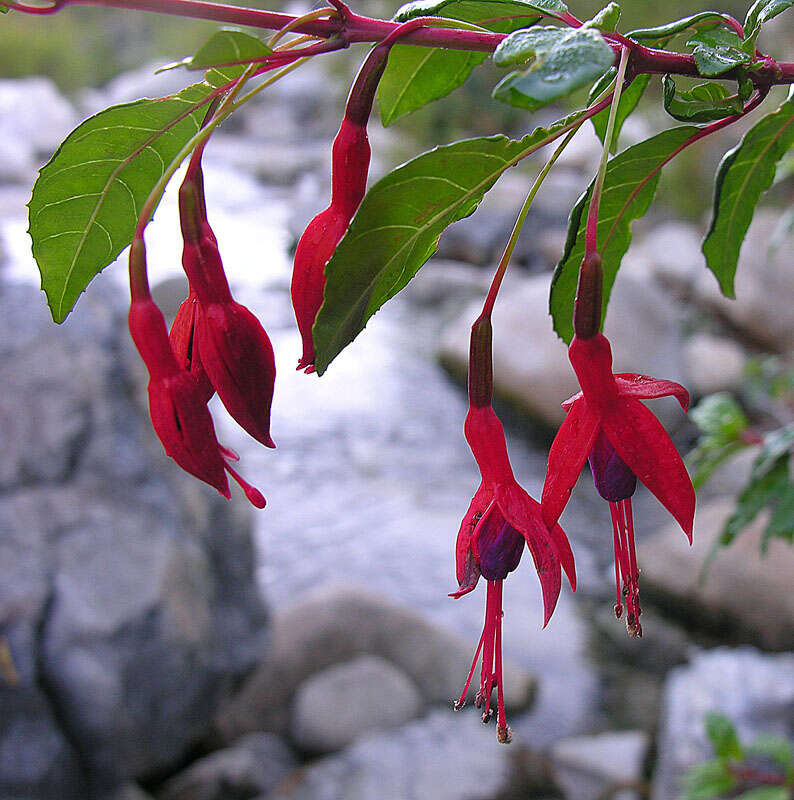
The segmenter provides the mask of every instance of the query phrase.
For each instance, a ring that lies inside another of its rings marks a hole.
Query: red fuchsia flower
[[[568,413],[552,444],[541,502],[544,522],[551,527],[559,519],[585,462],[589,459],[596,490],[611,506],[615,555],[616,597],[615,614],[622,615],[622,596],[627,604],[626,625],[631,636],[641,636],[638,572],[631,500],[638,478],[674,517],[691,542],[695,504],[695,493],[682,459],[660,422],[639,400],[674,395],[685,412],[688,408],[689,394],[680,384],[636,374],[613,374],[611,349],[608,340],[599,332],[601,311],[601,260],[597,253],[590,253],[583,262],[574,314],[574,337],[569,347],[569,357],[582,391],[562,404]]]
[[[547,528],[543,520],[540,506],[516,482],[508,457],[503,428],[491,405],[491,324],[488,318],[480,318],[472,328],[469,377],[470,405],[465,424],[465,435],[481,473],[481,482],[462,521],[456,542],[456,574],[460,589],[450,595],[456,599],[474,590],[482,574],[487,582],[487,596],[484,628],[466,683],[455,708],[462,709],[481,651],[482,669],[475,705],[483,709],[483,723],[493,715],[490,706],[493,687],[497,688],[497,736],[500,742],[509,742],[511,737],[506,720],[502,676],[502,583],[509,573],[517,568],[526,544],[532,555],[541,584],[544,607],[544,628],[553,613],[561,586],[561,564],[573,589],[576,581],[573,557],[566,535],[557,524]]]
[[[198,300],[195,292],[191,286],[188,296],[181,304],[173,321],[169,335],[171,346],[180,366],[193,377],[200,391],[200,395],[208,402],[215,392],[213,387],[205,371],[195,343],[195,332],[196,316],[199,311]]]
[[[132,299],[128,318],[131,335],[150,375],[148,388],[150,412],[153,426],[167,453],[181,468],[215,488],[229,500],[230,495],[226,471],[237,481],[252,504],[259,508],[265,507],[265,500],[260,491],[248,484],[227,462],[237,457],[218,443],[206,400],[194,376],[181,367],[170,344],[163,315],[151,298],[146,277],[145,248],[142,238],[135,238],[130,249],[130,278]]]
[[[184,344],[189,339],[182,330],[176,337],[180,343],[180,355],[192,365],[198,362],[226,408],[238,424],[252,436],[266,446],[276,447],[270,435],[270,416],[276,371],[273,349],[268,336],[256,317],[244,306],[234,301],[225,275],[216,240],[208,223],[203,216],[200,189],[189,172],[180,189],[180,215],[184,244],[182,263],[197,301],[193,306],[192,347],[188,356]]]

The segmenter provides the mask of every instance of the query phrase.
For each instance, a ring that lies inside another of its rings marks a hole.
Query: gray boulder
[[[5,444],[0,455],[0,643],[7,642],[17,684],[0,679],[0,796],[87,798],[88,786],[100,797],[128,778],[149,776],[170,768],[206,733],[216,707],[252,667],[263,649],[266,618],[254,577],[252,545],[247,517],[235,517],[232,507],[167,461],[142,410],[134,404],[123,311],[116,296],[92,287],[73,318],[60,328],[51,323],[39,293],[26,286],[0,286],[0,334],[4,395],[0,411]],[[14,758],[20,747],[35,757]]]
[[[422,698],[410,678],[403,672],[381,658],[370,656],[362,656],[347,663],[336,665],[314,675],[298,688],[292,706],[292,738],[301,749],[313,752],[328,753],[341,749],[358,738],[376,730],[394,728],[409,721],[420,713]]]
[[[393,731],[380,733],[360,740],[346,750],[324,759],[289,776],[276,791],[267,796],[267,800],[403,800],[410,798],[432,798],[436,800],[490,800],[503,791],[512,777],[511,749],[497,744],[494,726],[483,726],[474,712],[457,715],[450,711],[435,711],[427,717]]]
[[[424,703],[449,705],[462,688],[476,645],[434,625],[423,617],[357,587],[339,585],[319,589],[294,606],[275,614],[271,621],[272,633],[266,657],[233,700],[223,706],[215,722],[220,741],[229,742],[247,731],[265,730],[286,735],[289,725],[288,708],[299,686],[311,676],[333,665],[347,662],[359,655],[378,656],[403,671],[416,686]],[[533,698],[535,685],[531,676],[510,662],[505,662],[505,699],[508,706],[516,710],[527,706]]]
[[[657,740],[658,758],[653,778],[652,800],[679,800],[681,788],[681,779],[689,767],[713,757],[704,729],[704,716],[710,712],[722,712],[736,725],[741,739],[748,740],[761,733],[771,733],[791,739],[794,735],[794,654],[766,655],[748,647],[738,649],[720,648],[697,655],[689,665],[675,668],[670,674],[665,685],[660,733]]]
[[[548,426],[558,426],[566,415],[559,405],[579,388],[568,359],[565,345],[554,333],[548,311],[549,275],[539,275],[525,279],[507,279],[493,313],[494,341],[494,390]],[[650,282],[623,275],[614,286],[605,328],[613,347],[615,372],[640,372],[664,379],[681,381],[682,372],[678,306]],[[467,368],[470,326],[479,313],[482,301],[477,301],[454,321],[443,335],[440,351],[441,361],[455,373],[465,374]],[[677,421],[682,417],[674,400],[654,408],[667,420]]]
[[[773,538],[766,556],[761,556],[760,543],[766,520],[763,514],[735,539],[731,546],[721,549],[707,570],[704,581],[700,580],[701,569],[714,541],[734,507],[733,499],[720,499],[703,504],[697,509],[692,548],[676,523],[672,524],[639,545],[639,561],[642,565],[641,588],[651,600],[670,610],[693,627],[719,628],[767,648],[783,650],[794,649],[794,597],[791,591],[791,577],[794,572],[794,552],[786,542]]]
[[[157,794],[157,800],[228,800],[232,798],[252,798],[271,790],[289,773],[296,768],[297,762],[287,746],[275,735],[264,733],[253,733],[242,737],[230,747],[212,753],[191,764],[188,768],[169,779]]]

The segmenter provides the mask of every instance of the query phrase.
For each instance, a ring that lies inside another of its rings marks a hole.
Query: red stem
[[[297,19],[292,15],[198,0],[58,0],[51,6],[45,8],[2,0],[7,7],[28,13],[51,14],[68,5],[87,5],[139,10],[203,19],[264,29],[278,30]],[[380,41],[399,27],[399,23],[351,14],[345,19],[311,20],[296,26],[295,32],[326,38],[341,36],[349,43]],[[414,31],[405,38],[406,43],[423,46],[483,52],[492,52],[507,35],[449,28],[429,27]],[[673,74],[700,77],[694,59],[691,55],[658,50],[634,43],[632,47],[631,74]],[[757,85],[777,85],[794,83],[794,62],[769,62],[759,68],[751,74]],[[623,45],[614,34],[606,34],[617,57]],[[728,80],[738,77],[733,70],[718,76],[718,80]],[[566,14],[562,21],[574,26],[579,20]]]

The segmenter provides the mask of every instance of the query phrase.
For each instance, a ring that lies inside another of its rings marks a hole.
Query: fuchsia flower
[[[215,392],[215,390],[206,374],[195,341],[195,330],[196,316],[199,311],[198,302],[195,292],[191,286],[187,298],[181,303],[173,322],[168,336],[173,350],[182,368],[191,375],[199,387],[201,396],[208,402]]]
[[[582,267],[574,319],[575,335],[569,347],[569,357],[582,391],[562,404],[568,414],[552,444],[541,502],[544,522],[552,527],[559,519],[585,462],[589,459],[596,489],[610,504],[613,522],[616,586],[616,615],[620,618],[622,610],[621,596],[625,597],[627,611],[626,622],[630,635],[641,636],[639,593],[631,499],[638,479],[652,492],[677,521],[691,542],[695,504],[695,493],[682,459],[660,422],[639,400],[675,396],[685,412],[688,408],[689,394],[680,384],[636,374],[613,374],[611,349],[608,340],[599,332],[601,308],[601,260],[595,252],[586,257]]]
[[[234,301],[223,268],[215,237],[202,212],[200,188],[189,173],[180,189],[180,214],[184,243],[182,262],[197,302],[185,309],[185,321],[180,320],[180,326],[188,327],[188,317],[192,309],[192,337],[179,330],[171,338],[180,346],[178,351],[184,363],[189,363],[191,372],[202,370],[235,421],[252,436],[266,446],[276,447],[270,435],[270,416],[276,371],[273,349],[268,336],[256,317],[244,306]]]
[[[227,463],[227,459],[236,460],[235,456],[218,443],[206,400],[194,377],[180,365],[170,344],[163,315],[151,298],[146,278],[145,249],[142,238],[135,238],[130,249],[130,277],[132,297],[128,319],[131,335],[150,375],[148,388],[150,411],[153,426],[167,453],[181,468],[215,488],[229,500],[230,495],[226,471],[240,484],[250,502],[258,508],[265,507],[265,499],[257,489],[251,486]]]
[[[482,665],[480,684],[475,703],[478,708],[484,707],[483,723],[493,715],[490,708],[492,689],[497,688],[497,734],[499,741],[505,743],[511,739],[506,720],[502,679],[502,581],[519,565],[525,542],[531,552],[541,584],[544,606],[544,626],[548,623],[556,604],[561,585],[561,564],[574,590],[576,581],[573,557],[565,534],[557,524],[547,528],[542,519],[541,508],[516,482],[508,457],[503,428],[491,405],[491,320],[482,318],[473,325],[469,375],[469,391],[470,405],[465,424],[465,434],[481,473],[481,482],[462,521],[456,542],[456,574],[460,589],[449,596],[456,598],[473,591],[481,575],[487,580],[487,598],[484,628],[466,683],[455,708],[462,709],[481,651]]]

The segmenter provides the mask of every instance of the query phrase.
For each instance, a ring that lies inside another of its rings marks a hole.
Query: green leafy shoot
[[[583,28],[571,30],[552,27],[543,27],[515,32],[502,41],[494,53],[494,62],[501,67],[520,65],[522,69],[509,73],[495,88],[492,94],[495,98],[512,105],[534,111],[600,78],[615,62],[614,52],[597,31]]]
[[[626,120],[638,105],[652,77],[646,73],[635,77],[632,81],[622,92],[619,100],[610,148],[610,152],[614,154],[618,149],[618,142],[620,133]],[[588,104],[592,103],[609,85],[616,77],[617,69],[612,67],[593,85],[588,98]],[[598,114],[591,118],[591,122],[599,139],[603,142],[605,137],[610,108],[606,108]]]
[[[322,374],[334,358],[357,336],[380,307],[403,288],[436,250],[440,236],[449,225],[472,214],[486,193],[506,170],[577,124],[581,116],[579,112],[545,129],[539,128],[519,141],[501,135],[467,140],[435,148],[396,168],[369,189],[349,228],[326,266],[325,298],[313,329],[317,372]]]
[[[29,206],[29,230],[44,289],[54,321],[62,323],[90,281],[117,257],[131,241],[143,203],[181,149],[199,129],[204,113],[203,104],[212,93],[212,86],[202,83],[188,87],[177,94],[162,99],[142,100],[109,108],[84,121],[66,138],[50,161],[43,167],[35,184]]]
[[[729,770],[728,765],[718,758],[695,766],[689,770],[683,781],[683,791],[682,800],[716,800],[723,797],[736,786],[736,779]]]
[[[743,138],[741,142],[724,156],[717,172],[712,222],[702,247],[708,268],[716,275],[723,295],[734,297],[734,279],[741,247],[761,195],[773,182],[778,162],[794,143],[794,94],[790,93],[788,98],[777,111],[761,119]]]
[[[735,31],[722,27],[715,27],[710,29],[701,31],[687,41],[687,46],[693,47],[693,54],[699,73],[706,77],[714,77],[737,67],[753,62],[753,56],[743,48],[743,41]]]
[[[665,47],[671,38],[687,32],[700,30],[706,28],[711,28],[716,25],[722,25],[730,27],[730,21],[727,16],[718,12],[705,11],[659,26],[634,30],[628,33],[627,37],[646,44],[652,44],[659,47]]]
[[[756,0],[747,13],[744,26],[746,32],[751,32],[784,11],[794,6],[794,0]]]
[[[602,9],[590,20],[584,23],[584,27],[609,32],[615,31],[621,14],[621,8],[616,2],[611,2]]]
[[[387,67],[378,85],[378,102],[382,124],[388,126],[401,117],[447,95],[465,83],[474,68],[486,60],[488,54],[398,44],[391,50]],[[567,11],[566,4],[557,0],[537,0],[531,3],[520,0],[416,0],[400,8],[392,19],[397,22],[404,22],[415,17],[439,16],[438,26],[455,27],[454,20],[496,32],[507,33],[536,24],[543,17],[554,17]]]
[[[674,80],[667,74],[663,79],[664,105],[666,112],[676,120],[697,123],[709,122],[741,113],[744,103],[738,93],[732,93],[727,87],[713,82],[699,84],[687,90],[677,90]]]
[[[749,445],[742,437],[748,427],[747,417],[734,399],[728,393],[719,393],[703,398],[690,412],[690,417],[699,429],[701,435],[697,445],[690,453],[688,458],[693,474],[693,484],[696,489],[703,485],[711,476],[717,467],[740,450]]]
[[[597,231],[598,250],[602,258],[604,275],[602,320],[605,318],[611,290],[622,260],[631,241],[631,223],[645,214],[651,203],[657,187],[662,167],[687,141],[698,129],[693,126],[681,126],[664,131],[623,151],[609,161],[600,203]],[[567,344],[573,337],[572,315],[579,269],[585,250],[586,211],[589,206],[592,184],[572,208],[569,220],[568,234],[562,257],[556,267],[551,286],[550,309],[555,331]]]

